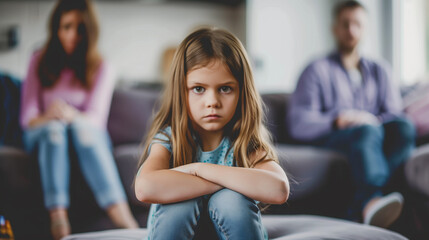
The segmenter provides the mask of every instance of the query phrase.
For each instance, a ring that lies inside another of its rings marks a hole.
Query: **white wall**
[[[408,85],[414,84],[422,78],[427,72],[427,47],[426,28],[429,24],[427,20],[427,11],[426,4],[429,4],[424,0],[409,0],[409,1],[400,1],[400,16],[402,17],[401,34],[401,51],[400,55],[401,77],[404,83]]]
[[[292,92],[295,88],[296,82],[304,67],[313,59],[327,54],[333,50],[335,46],[331,31],[332,8],[339,0],[248,0],[247,11],[247,40],[249,53],[254,62],[254,70],[257,86],[263,92]],[[377,59],[384,58],[391,62],[389,48],[383,48],[390,36],[385,36],[391,25],[385,18],[383,0],[363,0],[362,2],[369,11],[369,23],[366,36],[361,45],[361,50],[364,55]]]
[[[334,49],[334,43],[331,33],[331,19],[332,7],[341,0],[247,0],[246,4],[234,8],[216,4],[198,3],[194,1],[186,3],[182,2],[177,3],[150,1],[96,1],[95,6],[99,16],[101,28],[100,49],[102,53],[116,68],[120,79],[127,81],[153,81],[160,78],[160,65],[162,53],[165,48],[179,43],[195,26],[203,24],[215,25],[228,29],[237,35],[246,46],[254,66],[256,84],[261,92],[273,91],[282,92],[290,92],[294,90],[299,75],[308,62],[317,57],[323,56]],[[6,52],[0,50],[0,70],[7,71],[19,77],[24,77],[30,54],[45,42],[47,19],[55,1],[9,1],[1,0],[0,5],[0,29],[13,25],[18,25],[20,29],[20,43],[17,48]],[[401,54],[394,54],[392,13],[388,14],[392,7],[391,0],[362,0],[369,13],[369,26],[366,37],[362,43],[361,49],[364,54],[375,59],[383,58],[391,63]]]
[[[153,81],[160,78],[160,61],[164,49],[172,45],[178,45],[189,32],[199,25],[213,25],[227,29],[236,34],[242,39],[245,37],[244,22],[245,15],[244,6],[240,6],[235,8],[216,4],[205,4],[193,2],[185,3],[129,1],[96,1],[95,6],[100,22],[101,33],[99,45],[101,52],[110,63],[115,66],[119,79],[127,81]],[[47,31],[47,21],[55,1],[0,1],[0,28],[3,29],[12,25],[19,25],[20,41],[19,46],[12,50],[0,52],[0,70],[8,72],[22,78],[25,74],[29,58],[33,51],[43,45]]]

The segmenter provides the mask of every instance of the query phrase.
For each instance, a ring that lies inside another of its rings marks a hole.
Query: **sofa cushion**
[[[280,166],[287,172],[290,183],[290,194],[288,202],[282,205],[272,205],[267,209],[267,213],[300,214],[313,214],[341,218],[345,217],[347,212],[347,208],[352,198],[353,188],[353,184],[347,160],[343,155],[335,152],[310,146],[296,145],[279,144],[275,146],[279,156]]]
[[[156,103],[159,97],[159,90],[123,87],[115,89],[112,100],[112,103],[108,120],[108,125],[107,127],[114,146],[115,145],[130,143],[140,143],[145,135],[153,114]]]
[[[264,110],[266,118],[266,125],[268,129],[271,133],[275,142],[279,142],[284,143],[290,142],[290,138],[286,126],[286,118],[289,95],[285,93],[279,93],[275,94],[262,94],[261,96],[264,103]]]
[[[396,233],[384,229],[331,218],[301,215],[291,216],[276,216],[264,215],[262,218],[263,223],[267,230],[270,239],[295,240],[309,240],[320,239],[341,240],[345,239],[352,240],[375,240],[380,239],[401,240],[405,240],[406,238]],[[141,240],[148,235],[147,229],[138,229],[126,230],[123,229],[119,230],[110,230],[98,232],[75,234],[63,238],[63,240],[81,240],[104,239],[133,240]]]
[[[355,239],[364,240],[381,240],[388,239],[392,240],[397,239],[406,239],[406,238],[396,233],[380,228],[332,218],[317,216],[300,215],[288,216],[275,216],[265,215],[262,219],[263,223],[267,230],[270,239],[292,240],[296,239],[303,240],[325,239],[336,240],[342,240],[346,239],[351,240]]]
[[[135,195],[134,186],[133,182],[137,172],[137,165],[141,155],[143,151],[142,145],[138,144],[125,144],[115,147],[114,152],[114,158],[116,162],[120,176],[122,182],[127,195],[128,199],[133,206],[143,206],[149,209],[149,204],[145,204],[138,201]]]
[[[349,175],[347,171],[347,159],[342,155],[336,152],[331,151],[315,147],[299,145],[293,145],[279,144],[275,146],[279,157],[280,165],[289,176],[291,188],[291,194],[289,200],[298,200],[304,198],[318,189],[330,183],[328,182],[331,178],[335,178],[337,180],[350,180],[347,176]],[[347,182],[348,187],[351,182]],[[333,171],[338,170],[337,173]]]
[[[414,153],[406,163],[405,166],[405,176],[408,184],[413,190],[422,194],[429,198],[429,170],[428,172],[429,166],[429,143],[416,149]]]
[[[9,75],[0,72],[0,112],[3,114],[0,114],[0,146],[14,146],[18,147],[22,146],[22,130],[19,122],[20,104],[21,99],[20,98],[21,87],[22,81]]]

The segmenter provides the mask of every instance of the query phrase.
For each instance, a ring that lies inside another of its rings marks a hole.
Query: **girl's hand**
[[[177,167],[170,169],[172,170],[184,173],[191,175],[198,176],[198,169],[201,164],[202,163],[191,163],[189,164],[188,164]]]

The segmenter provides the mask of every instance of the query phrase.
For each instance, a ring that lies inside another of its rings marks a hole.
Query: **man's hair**
[[[336,20],[342,11],[346,10],[347,9],[352,9],[361,8],[366,11],[366,9],[362,4],[357,1],[353,0],[349,0],[347,1],[342,1],[337,4],[334,8],[333,13],[333,19]]]

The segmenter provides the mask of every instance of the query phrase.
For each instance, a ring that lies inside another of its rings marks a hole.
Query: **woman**
[[[69,195],[68,191],[70,170],[69,155],[69,147],[73,147],[77,154],[82,172],[92,190],[99,205],[106,210],[109,216],[118,227],[129,228],[134,228],[138,226],[130,211],[124,191],[109,147],[110,143],[106,129],[106,125],[114,83],[112,77],[97,50],[98,27],[92,6],[88,0],[59,0],[51,16],[49,24],[49,38],[44,48],[33,55],[30,64],[27,76],[23,87],[21,113],[21,123],[24,129],[24,140],[26,149],[31,152],[37,152],[40,167],[45,206],[49,210],[51,221],[51,231],[54,239],[58,239],[71,233],[67,212],[69,204]]]

